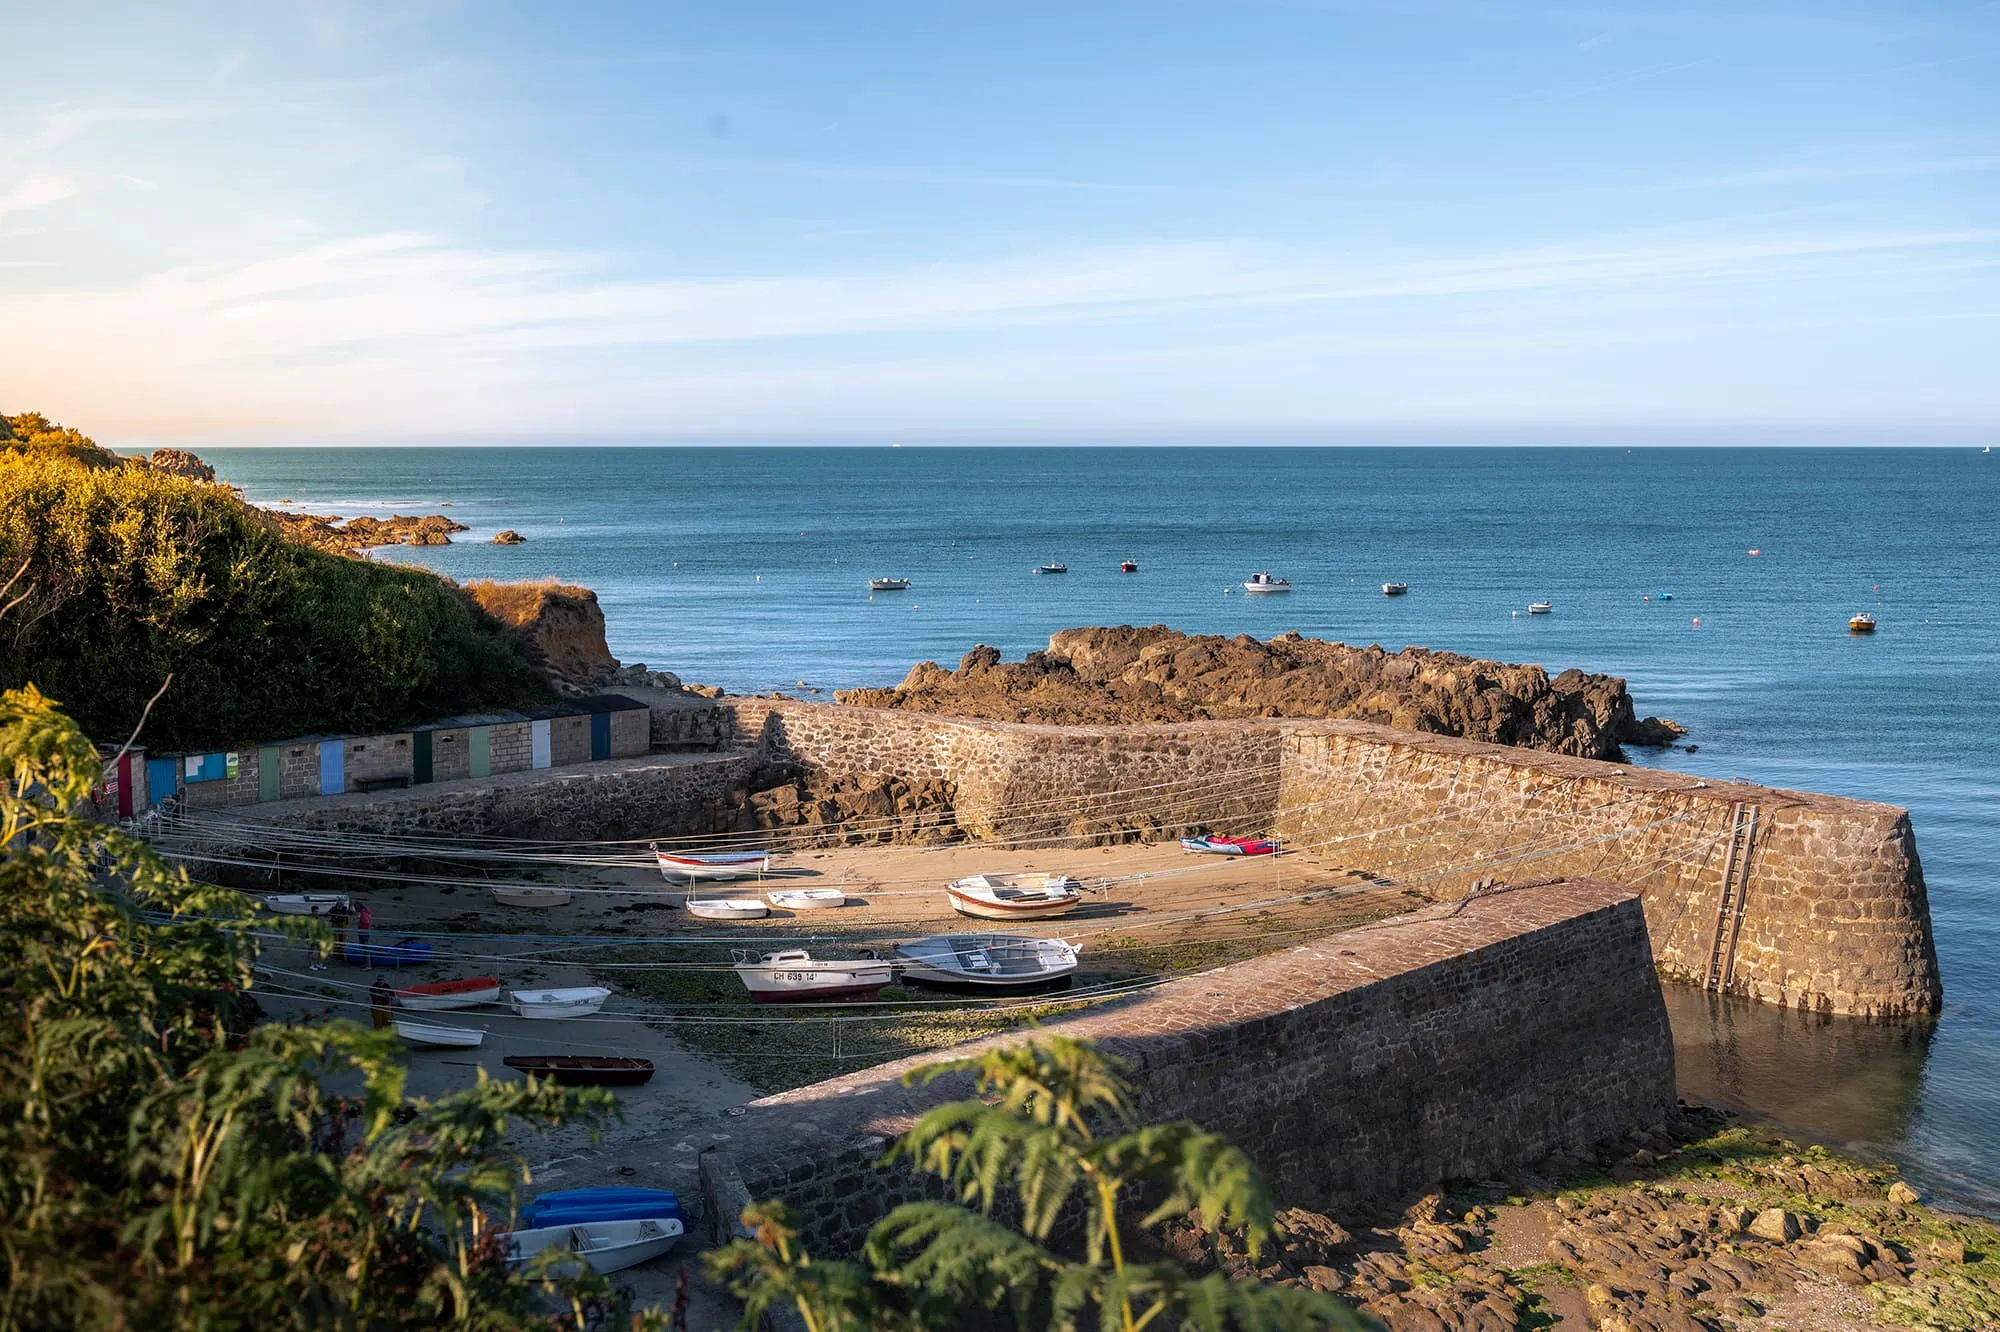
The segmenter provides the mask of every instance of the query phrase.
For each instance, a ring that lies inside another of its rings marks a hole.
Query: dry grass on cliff
[[[537,622],[551,601],[578,599],[590,595],[587,589],[565,584],[552,577],[538,580],[518,582],[501,582],[490,580],[476,580],[463,584],[464,590],[490,615],[511,628],[518,629]]]

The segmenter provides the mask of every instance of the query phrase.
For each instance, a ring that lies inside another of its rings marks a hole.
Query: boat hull
[[[351,965],[364,965],[376,968],[394,968],[425,964],[432,959],[432,945],[423,941],[404,941],[392,944],[350,945],[342,950],[342,959]]]
[[[391,1024],[397,1034],[406,1041],[414,1045],[445,1048],[476,1048],[483,1044],[485,1032],[481,1030],[396,1020]]]
[[[502,905],[529,908],[546,908],[568,905],[573,899],[573,894],[565,890],[515,889],[496,889],[491,890],[492,899]]]
[[[282,915],[310,916],[316,906],[323,917],[330,916],[336,906],[345,904],[351,906],[349,899],[341,895],[308,894],[304,895],[286,894],[265,895],[262,900],[267,910]]]
[[[769,908],[761,899],[749,898],[726,898],[705,900],[690,898],[684,904],[685,909],[696,918],[714,920],[744,920],[761,918],[769,914]]]
[[[401,988],[395,991],[394,999],[396,1006],[414,1011],[439,1011],[466,1008],[499,1001],[501,990],[499,980],[489,977],[477,977],[460,981],[444,982]]]
[[[564,1086],[638,1086],[649,1082],[656,1072],[651,1060],[621,1057],[559,1056],[509,1056],[502,1061],[509,1068],[538,1077],[547,1077]]]
[[[599,1011],[611,993],[602,987],[579,987],[564,990],[512,992],[511,1005],[518,1016],[534,1020],[554,1020],[593,1015]]]
[[[991,900],[948,888],[947,893],[951,905],[958,914],[973,918],[995,920],[1025,920],[1051,918],[1064,915],[1076,909],[1081,903],[1081,895],[1072,895],[1062,899],[1044,902],[1020,903]]]
[[[570,1257],[556,1265],[557,1270],[574,1272],[584,1265],[600,1275],[621,1271],[661,1256],[673,1248],[684,1232],[683,1222],[669,1216],[625,1221],[592,1221],[512,1232],[505,1237],[507,1265],[515,1270],[532,1264],[541,1253],[552,1249],[569,1253]]]
[[[1005,992],[1026,993],[1067,987],[1077,967],[1077,951],[1062,941],[1011,935],[955,935],[935,936],[897,947],[897,968],[903,981],[932,988],[977,993]]]
[[[831,963],[807,961],[787,964],[739,964],[735,969],[756,1003],[821,1003],[872,999],[894,979],[889,962]]]
[[[770,856],[766,854],[738,857],[701,857],[679,856],[664,852],[656,852],[656,860],[663,877],[669,880],[702,881],[718,881],[762,876],[769,868]]]
[[[807,889],[771,892],[765,894],[765,900],[772,907],[793,911],[805,911],[838,908],[846,904],[845,892],[837,889]]]

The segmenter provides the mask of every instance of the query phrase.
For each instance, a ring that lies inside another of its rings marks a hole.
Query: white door
[[[538,769],[552,767],[551,722],[546,719],[531,720],[531,767]]]

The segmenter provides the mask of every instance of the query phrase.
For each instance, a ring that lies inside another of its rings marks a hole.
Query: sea
[[[1686,748],[1630,753],[1639,764],[1895,803],[1911,810],[1930,895],[1946,998],[1935,1026],[1820,1018],[1668,988],[1683,1096],[1742,1109],[1830,1146],[1893,1161],[1940,1202],[2000,1217],[2000,459],[1975,449],[572,447],[411,447],[213,449],[203,455],[253,502],[345,516],[446,512],[471,528],[448,547],[381,549],[374,558],[422,565],[454,578],[555,578],[597,590],[614,655],[739,693],[780,690],[815,698],[849,686],[894,684],[920,659],[951,665],[978,642],[1016,658],[1064,627],[1126,623],[1266,638],[1291,630],[1354,644],[1409,645],[1625,676],[1640,711],[1686,725]],[[1289,596],[1244,597],[1240,582],[1261,569],[1292,581]],[[870,594],[870,576],[908,577],[909,592]],[[1850,615],[1875,614],[1877,633],[1850,635]],[[503,527],[523,534],[523,545],[488,544]],[[1408,596],[1384,597],[1388,580],[1409,583]]]

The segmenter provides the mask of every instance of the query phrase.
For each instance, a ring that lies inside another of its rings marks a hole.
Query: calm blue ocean
[[[1948,1005],[1935,1031],[1820,1021],[1672,995],[1684,1093],[1735,1102],[1837,1145],[1887,1154],[1943,1199],[2000,1215],[2000,759],[2000,458],[1968,450],[1053,449],[409,449],[212,451],[206,456],[253,500],[345,515],[447,511],[474,529],[452,547],[380,551],[457,578],[553,576],[598,590],[616,655],[737,691],[895,683],[920,658],[951,664],[977,641],[1017,657],[1065,626],[1161,622],[1192,632],[1310,635],[1395,648],[1413,644],[1627,676],[1641,710],[1685,723],[1699,752],[1633,755],[1667,767],[1893,802],[1911,808],[1931,895]],[[1268,568],[1297,584],[1289,598],[1224,595],[1249,573]],[[909,576],[912,592],[869,597],[868,575]],[[1880,616],[1877,635],[1850,638],[1845,621],[1860,609]],[[503,526],[529,538],[516,548],[480,544]],[[1031,566],[1053,558],[1070,564],[1067,577],[1032,577]],[[1383,599],[1387,579],[1411,583],[1409,597]],[[1554,615],[1516,613],[1546,597]]]

